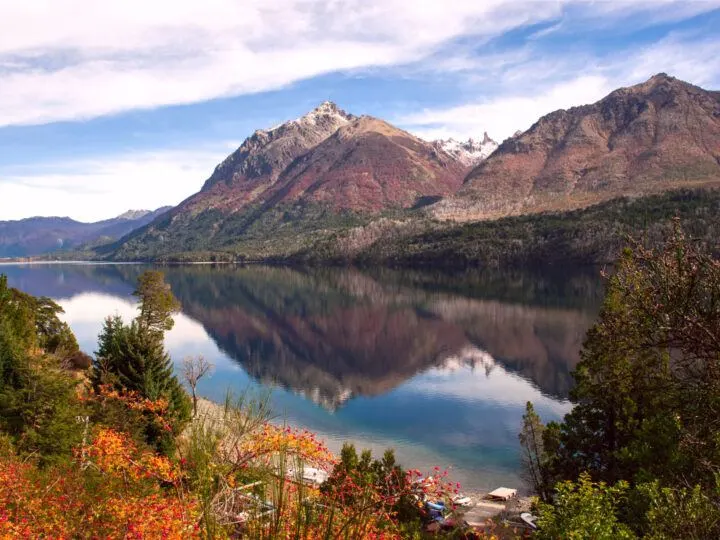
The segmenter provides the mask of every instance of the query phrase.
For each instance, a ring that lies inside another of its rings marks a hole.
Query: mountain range
[[[391,237],[400,245],[404,238],[432,229],[452,227],[452,222],[474,222],[518,215],[534,215],[578,209],[620,197],[643,197],[680,188],[714,187],[720,184],[720,93],[708,91],[661,73],[636,86],[618,89],[596,103],[549,113],[523,132],[497,144],[485,134],[483,141],[424,141],[380,119],[349,114],[328,101],[306,115],[269,130],[258,130],[218,166],[200,191],[159,218],[99,252],[102,257],[118,259],[264,259],[296,257],[353,259]]]
[[[681,190],[705,189],[720,186],[720,92],[706,90],[661,73],[642,83],[614,91],[596,103],[550,113],[498,145],[485,133],[483,139],[425,141],[378,118],[350,114],[329,101],[305,115],[270,129],[257,130],[216,168],[197,193],[161,215],[141,217],[146,223],[124,229],[126,236],[84,252],[86,256],[118,260],[204,260],[371,259],[381,253],[383,261],[403,260],[408,245],[420,256],[427,237],[458,239],[461,223],[479,224],[513,216],[528,216],[530,222],[504,226],[504,244],[542,245],[541,252],[554,252],[545,224],[549,216],[624,198],[636,200]],[[617,205],[564,219],[568,236],[609,239],[597,235],[595,224],[614,220]],[[688,207],[692,216],[708,216],[715,199],[692,195],[702,208]],[[453,244],[473,260],[489,243]],[[658,204],[668,212],[659,219],[672,218],[675,195],[670,194]],[[716,230],[712,215],[702,224],[706,233]],[[44,235],[45,249],[59,242],[51,235]],[[622,234],[635,232],[635,219]],[[647,207],[641,204],[626,207],[631,210]],[[492,229],[478,224],[483,234]],[[73,245],[88,242],[87,236]]]
[[[0,221],[0,257],[24,257],[50,253],[65,249],[74,249],[84,245],[106,243],[120,238],[132,231],[149,223],[171,207],[163,207],[154,211],[144,210],[130,210],[114,218],[91,223],[78,222],[67,217],[35,217],[14,221]]]
[[[674,188],[720,184],[720,93],[705,90],[661,73],[636,86],[618,89],[594,104],[556,111],[541,118],[528,130],[505,141],[490,158],[481,163],[467,175],[460,190],[452,197],[433,208],[434,216],[466,221],[545,211],[569,210],[625,195],[641,196]]]

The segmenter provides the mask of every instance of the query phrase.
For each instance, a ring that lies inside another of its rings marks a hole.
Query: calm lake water
[[[318,432],[335,451],[345,440],[379,452],[391,446],[405,466],[428,470],[436,465],[451,468],[452,477],[468,489],[483,490],[500,486],[520,487],[518,431],[526,401],[531,400],[544,420],[558,419],[570,409],[567,397],[583,336],[596,317],[601,299],[601,283],[597,271],[528,273],[464,273],[455,275],[392,271],[363,271],[352,269],[303,269],[196,265],[164,267],[167,280],[183,306],[173,330],[167,334],[167,347],[178,365],[184,356],[202,354],[217,366],[211,378],[201,381],[200,392],[211,399],[222,400],[229,389],[236,392],[272,389],[271,400],[280,419]],[[119,313],[128,320],[136,314],[133,292],[135,280],[147,266],[76,264],[0,265],[13,287],[55,299],[65,310],[64,319],[71,325],[83,350],[93,353],[104,316]]]

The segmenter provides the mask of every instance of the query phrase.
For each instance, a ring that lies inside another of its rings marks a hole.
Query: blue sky
[[[187,1],[0,0],[0,220],[42,215],[65,215],[85,221],[107,218],[131,208],[150,208],[177,203],[198,190],[217,164],[253,131],[300,116],[328,98],[351,113],[377,115],[423,138],[481,137],[485,130],[497,141],[528,127],[540,116],[553,110],[596,101],[614,88],[638,83],[662,71],[707,88],[720,90],[720,0],[694,1],[669,0],[601,2],[576,1],[436,0],[221,0]]]

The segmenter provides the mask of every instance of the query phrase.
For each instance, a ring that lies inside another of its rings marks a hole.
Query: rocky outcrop
[[[462,164],[471,167],[477,166],[498,148],[498,143],[491,139],[485,131],[482,141],[470,138],[466,141],[459,141],[452,138],[433,141],[433,145],[437,148],[449,154]]]
[[[720,184],[720,102],[716,94],[660,73],[640,85],[616,90],[595,104],[556,111],[540,119],[527,131],[503,142],[491,156],[470,172],[456,197],[437,204],[432,210],[436,216],[463,220],[484,219],[531,212],[565,210],[584,206],[623,195],[640,196],[680,187]]]

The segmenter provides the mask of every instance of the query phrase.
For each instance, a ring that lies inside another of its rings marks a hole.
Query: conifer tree
[[[140,276],[136,294],[141,300],[139,316],[128,325],[118,316],[106,318],[100,337],[91,379],[96,390],[103,384],[109,384],[119,390],[138,392],[143,397],[154,401],[163,398],[168,400],[171,425],[174,435],[180,431],[189,418],[191,408],[189,398],[174,373],[171,358],[164,348],[164,331],[172,327],[172,312],[177,309],[178,303],[165,283],[162,273],[152,271]],[[158,431],[154,424],[148,424],[146,431],[146,440],[164,450],[168,450],[172,438]]]

